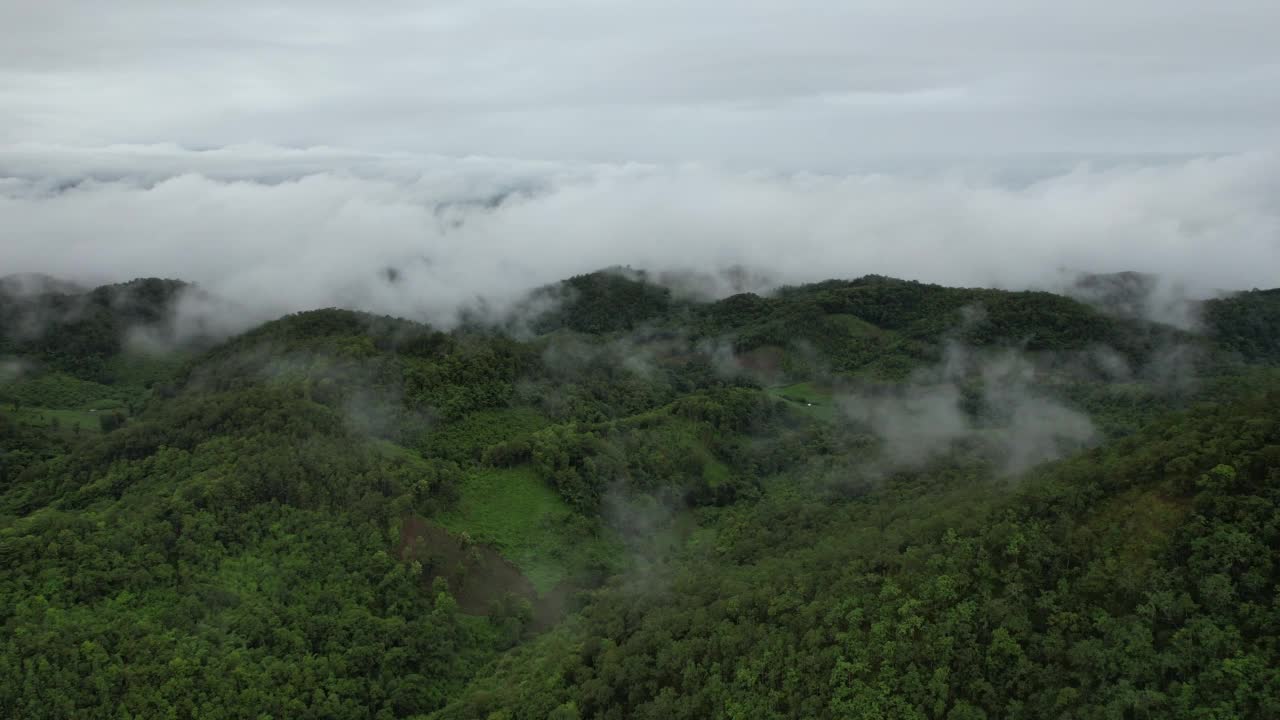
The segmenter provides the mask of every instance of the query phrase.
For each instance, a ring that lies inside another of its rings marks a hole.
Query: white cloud
[[[966,174],[840,175],[736,173],[696,166],[530,164],[497,160],[362,156],[334,150],[278,152],[262,146],[200,153],[160,149],[0,153],[0,171],[23,179],[0,185],[0,267],[7,272],[45,272],[74,279],[106,280],[158,275],[192,280],[264,317],[291,310],[340,305],[448,322],[460,306],[482,296],[502,302],[536,285],[619,263],[654,270],[711,270],[742,264],[785,282],[878,273],[949,284],[1011,287],[1056,286],[1078,271],[1103,272],[1133,269],[1156,273],[1194,293],[1273,284],[1280,261],[1280,158],[1264,152],[1149,166],[1085,167],[1016,186]],[[398,268],[402,280],[389,284],[382,271]],[[67,182],[93,173],[117,179]],[[37,178],[43,162],[58,182]],[[191,167],[210,174],[170,174]]]

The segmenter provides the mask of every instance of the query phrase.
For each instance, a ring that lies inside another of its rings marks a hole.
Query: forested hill
[[[1256,290],[1202,303],[1195,332],[1055,294],[944,287],[872,275],[705,301],[634,270],[585,274],[536,291],[501,320],[477,313],[450,330],[335,308],[289,315],[228,339],[188,332],[176,322],[187,284],[153,279],[88,290],[46,279],[0,282],[0,717],[417,718],[1280,718],[1280,290]]]

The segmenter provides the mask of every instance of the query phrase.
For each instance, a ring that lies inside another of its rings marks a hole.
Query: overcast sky
[[[613,264],[709,270],[740,262],[790,281],[884,273],[937,282],[1027,287],[1078,271],[1150,270],[1203,293],[1219,288],[1273,286],[1280,275],[1280,3],[1275,0],[983,0],[785,1],[302,1],[0,0],[0,273],[38,271],[79,278],[182,277],[277,311],[334,303],[441,319],[462,303]],[[377,283],[385,266],[403,267],[411,282],[393,289]]]
[[[1253,149],[1280,139],[1280,3],[1270,0],[879,0],[875,1],[753,0],[532,0],[306,1],[1,0],[0,10],[0,141],[88,145],[169,142],[198,147],[254,142],[291,146],[329,145],[374,150],[496,155],[557,160],[682,162],[692,160],[828,170],[867,153],[1150,152],[1204,153]]]

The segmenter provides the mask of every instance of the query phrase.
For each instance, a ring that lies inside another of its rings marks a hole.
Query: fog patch
[[[1199,375],[1198,367],[1204,358],[1204,352],[1200,347],[1187,343],[1168,344],[1156,350],[1147,364],[1140,369],[1139,378],[1161,391],[1171,393],[1184,393],[1195,389]]]
[[[1192,292],[1186,282],[1176,278],[1131,271],[1108,274],[1078,274],[1072,280],[1049,284],[1049,289],[1089,304],[1110,316],[1165,324],[1193,332],[1201,328],[1200,310],[1202,301],[1207,297],[1222,294],[1204,289],[1198,293]]]
[[[1057,459],[1096,442],[1100,436],[1089,417],[1053,399],[1035,386],[1039,379],[1036,366],[1018,350],[1006,350],[995,353],[979,353],[954,342],[947,343],[941,363],[916,372],[909,381],[902,384],[847,393],[836,400],[837,407],[848,418],[867,427],[882,443],[881,463],[891,469],[920,467],[937,457],[964,445],[978,448],[1004,475],[1018,474],[1039,463]]]
[[[626,592],[647,593],[665,590],[671,583],[671,562],[683,548],[687,532],[693,526],[686,517],[682,523],[681,517],[670,505],[649,494],[630,492],[620,480],[607,488],[601,499],[601,516],[603,524],[616,534],[625,549],[622,562],[621,587]]]
[[[84,287],[72,282],[40,273],[18,273],[0,277],[0,295],[6,295],[16,298],[28,298],[34,296],[49,294],[78,294],[88,291]]]
[[[764,294],[784,284],[776,274],[764,268],[733,265],[725,268],[700,270],[694,269],[668,269],[655,273],[650,279],[655,283],[671,290],[673,299],[706,302],[718,300],[737,294],[747,293]]]
[[[29,365],[21,359],[11,358],[0,358],[0,385],[8,384],[17,381],[23,377],[29,369]]]

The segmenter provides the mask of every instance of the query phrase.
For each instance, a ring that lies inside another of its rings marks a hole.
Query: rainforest
[[[175,308],[199,289],[179,280],[145,279],[88,289],[40,276],[0,281],[0,716],[18,718],[904,718],[1228,718],[1280,715],[1280,289],[1239,292],[1195,303],[1192,323],[1165,323],[1132,311],[1133,274],[1088,279],[1115,292],[1078,294],[949,287],[874,275],[708,298],[636,269],[610,268],[539,288],[503,313],[474,311],[449,328],[330,307],[290,314],[231,335],[176,326]]]

